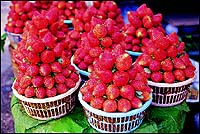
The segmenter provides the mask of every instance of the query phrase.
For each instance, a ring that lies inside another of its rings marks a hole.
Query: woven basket
[[[138,128],[143,121],[143,120],[145,117],[145,109],[147,109],[150,105],[152,101],[152,99],[151,99],[144,103],[142,107],[141,108],[129,111],[130,112],[122,113],[118,112],[112,113],[105,112],[94,108],[89,105],[89,104],[82,100],[82,95],[79,91],[78,98],[83,107],[87,120],[92,127],[96,130],[103,133],[120,133],[124,132],[126,133],[131,132]]]
[[[72,111],[75,105],[77,94],[77,92],[75,92],[79,87],[81,80],[79,75],[79,81],[77,82],[75,87],[70,89],[70,90],[63,94],[58,95],[54,97],[46,98],[43,99],[27,98],[26,97],[19,94],[18,93],[14,88],[12,85],[12,87],[14,95],[20,100],[26,112],[30,117],[40,120],[46,120],[54,118],[54,119],[59,118],[63,116]],[[13,84],[14,86],[14,83]]]
[[[148,85],[153,89],[152,95],[153,99],[152,101],[152,105],[156,106],[165,107],[173,106],[179,104],[185,100],[186,100],[190,85],[191,85],[194,80],[195,77],[194,77],[185,81],[176,83],[169,84],[167,83],[157,83],[150,81],[148,81]]]
[[[9,31],[5,31],[9,40],[10,40],[10,43],[14,49],[15,47],[16,49],[17,43],[21,41],[21,34],[17,34],[8,32]]]

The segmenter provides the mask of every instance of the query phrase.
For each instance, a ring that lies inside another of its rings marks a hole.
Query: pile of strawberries
[[[58,18],[58,12],[56,8],[52,8],[39,14],[38,10],[33,13],[32,20],[27,22],[24,29],[24,33],[22,35],[22,40],[18,43],[18,47],[14,51],[13,55],[15,60],[19,66],[18,67],[19,72],[15,82],[14,87],[18,92],[20,94],[26,97],[31,98],[35,97],[38,98],[52,97],[67,92],[71,88],[75,87],[76,84],[79,79],[79,75],[75,69],[70,63],[70,59],[72,55],[71,53],[71,49],[70,45],[66,43],[65,38],[66,40],[66,32],[67,34],[66,28],[63,23],[59,23]]]
[[[144,41],[143,39],[145,46],[149,46],[148,50],[144,51],[144,53],[137,58],[136,63],[144,67],[146,71],[149,75],[147,75],[149,80],[151,80],[155,82],[174,83],[184,81],[195,76],[195,68],[192,64],[189,58],[189,56],[184,50],[185,46],[185,42],[180,42],[177,34],[174,32],[166,36],[161,32],[159,30],[153,29],[150,33],[150,39],[146,39]]]
[[[116,52],[116,54],[121,52],[125,50],[122,43],[121,45],[121,43],[123,39],[123,34],[119,32],[120,30],[116,25],[115,21],[109,18],[104,21],[102,19],[100,23],[96,22],[93,24],[96,24],[93,29],[90,30],[90,32],[82,34],[81,36],[81,40],[79,48],[75,51],[74,56],[73,63],[78,66],[79,69],[84,70],[88,72],[92,72],[94,68],[93,62],[97,59],[104,50],[107,50]],[[92,19],[97,19],[94,17],[92,17]],[[77,34],[79,37],[78,33]]]
[[[23,31],[23,29],[27,20],[30,20],[32,18],[33,12],[35,9],[32,3],[28,1],[11,1],[10,9],[8,14],[7,21],[8,19],[5,29],[6,31],[17,34],[21,34]]]
[[[54,1],[34,1],[33,3],[34,7],[38,10],[37,11],[41,12],[43,10],[49,10],[53,2]]]
[[[143,44],[143,40],[144,40],[149,37],[152,29],[155,29],[160,31],[165,34],[165,30],[163,28],[161,23],[162,19],[162,15],[161,13],[153,14],[153,11],[144,4],[141,5],[141,6],[136,9],[136,11],[129,11],[128,14],[127,13],[129,23],[123,26],[122,31],[125,37],[125,41],[126,45],[125,49],[128,50],[135,52],[143,52],[144,50],[145,49],[149,49]]]
[[[146,74],[142,67],[140,65],[136,64],[133,65],[131,56],[123,51],[117,52],[119,51],[112,51],[108,49],[101,54],[98,59],[94,64],[94,71],[89,76],[89,80],[85,82],[84,86],[79,89],[82,94],[82,99],[89,104],[94,108],[108,112],[125,112],[142,107],[143,103],[147,101],[151,98],[150,94],[152,89],[147,85],[147,81]]]

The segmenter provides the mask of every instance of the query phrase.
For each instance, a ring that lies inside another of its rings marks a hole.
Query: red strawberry
[[[131,24],[136,28],[138,28],[142,26],[142,21],[136,16],[136,12],[134,11],[129,11],[128,14],[128,20],[130,23]]]
[[[141,27],[137,29],[136,32],[136,37],[141,38],[145,38],[147,35],[146,29]]]
[[[98,24],[94,27],[93,31],[94,35],[98,38],[102,38],[106,36],[107,32],[107,30],[105,26],[100,24]]]
[[[92,94],[93,89],[94,88],[86,85],[80,88],[80,92],[84,95],[90,92]],[[90,79],[89,78],[89,80],[90,80]],[[86,82],[86,84],[87,84],[87,83]]]
[[[134,38],[134,37],[130,35],[126,35],[125,38],[125,43],[132,43],[132,41]]]
[[[89,55],[94,58],[98,58],[102,51],[101,48],[97,47],[93,47],[95,48],[91,48],[89,51]]]
[[[138,46],[133,46],[132,49],[133,52],[140,52],[141,50],[140,46],[136,45]]]
[[[39,67],[37,65],[31,64],[32,65],[28,65],[28,67],[26,71],[26,75],[30,76],[34,76],[38,75],[39,71]]]
[[[182,53],[184,51],[185,47],[185,43],[184,42],[180,42],[177,48],[179,53]]]
[[[147,32],[150,37],[150,39],[154,41],[155,40],[156,40],[160,39],[164,37],[164,34],[157,29],[155,28],[150,28],[150,30],[149,28]]]
[[[113,33],[112,36],[113,43],[117,44],[124,40],[124,35],[121,33],[117,31]]]
[[[159,48],[163,50],[168,48],[169,44],[170,46],[169,42],[166,37],[162,37],[164,38],[161,38],[154,40],[154,46],[155,44],[156,48]]]
[[[111,52],[114,57],[118,57],[119,55],[123,54],[125,50],[122,46],[123,45],[117,44],[115,47],[114,44]]]
[[[147,7],[146,4],[143,4],[136,9],[137,16],[140,16],[138,17],[143,18],[146,14]]]
[[[88,92],[82,96],[82,99],[86,102],[91,102],[92,98],[92,92]]]
[[[70,78],[67,78],[65,82],[67,87],[70,88],[71,88],[75,87],[76,83]]]
[[[174,75],[176,80],[180,81],[184,81],[185,79],[185,74],[183,70],[177,69],[173,71]]]
[[[134,26],[130,25],[125,32],[125,34],[129,35],[133,35],[131,36],[135,35],[136,31],[136,28]]]
[[[25,89],[27,88],[23,88],[19,87],[18,86],[17,91],[20,95],[24,95],[25,93]]]
[[[47,32],[42,38],[42,40],[46,47],[52,49],[55,47],[55,41],[56,43],[55,36],[52,35],[51,32]]]
[[[37,54],[33,52],[29,52],[27,56],[26,57],[29,62],[33,64],[38,64],[36,63],[40,62],[40,58]]]
[[[44,63],[50,63],[54,61],[55,61],[55,53],[53,51],[49,50],[44,50],[41,54],[41,61]]]
[[[131,100],[131,104],[132,108],[136,108],[135,109],[142,107],[142,102],[139,98],[135,97]]]
[[[101,71],[100,71],[99,75],[98,75],[101,81],[106,84],[112,82],[113,78],[113,75],[111,71],[109,70],[103,70]]]
[[[135,95],[135,91],[133,87],[130,85],[124,85],[126,86],[122,86],[120,90],[120,95],[124,98],[131,100],[133,99]]]
[[[57,89],[57,93],[60,94],[66,93],[68,90],[67,86],[64,84],[61,83],[57,84],[57,88],[56,86]]]
[[[44,81],[43,82],[43,77],[41,76],[34,76],[31,81],[34,88],[35,87],[41,87],[42,86]]]
[[[161,23],[162,19],[162,14],[160,13],[158,13],[152,16],[152,19],[154,26],[157,25],[159,25]]]
[[[112,44],[112,39],[109,37],[104,37],[103,39],[102,37],[101,44],[103,47],[110,47]]]
[[[123,71],[116,71],[114,74],[113,79],[113,83],[117,86],[123,86],[127,84],[129,80],[129,74],[127,72]]]
[[[143,25],[144,27],[149,29],[150,28],[153,26],[153,22],[151,17],[149,15],[145,15],[142,19]]]
[[[138,72],[138,70],[136,70],[132,65],[128,71],[127,69],[127,71],[129,75],[129,79],[131,80],[135,79],[135,77]]]
[[[140,73],[138,73],[136,74],[135,79],[136,80],[143,81],[141,82],[147,83],[147,77],[145,72],[144,71]]]
[[[186,67],[183,61],[179,58],[174,58],[173,60],[174,68],[177,69],[185,69]]]
[[[102,97],[98,97],[96,98],[92,98],[90,102],[90,105],[94,108],[98,109],[102,109],[103,107],[104,99]]]
[[[173,58],[175,58],[176,57],[178,53],[178,49],[173,45],[172,45],[168,47],[167,50],[167,56]]]
[[[152,60],[149,65],[149,69],[154,72],[159,71],[161,67],[161,65],[160,61],[156,60]]]
[[[62,72],[62,67],[60,63],[58,62],[54,62],[51,64],[51,68],[52,72],[58,73]]]
[[[64,68],[71,64],[69,58],[68,58],[64,56],[60,56],[62,57],[58,60],[62,67],[63,68]]]
[[[151,75],[151,80],[155,82],[161,82],[163,80],[163,76],[161,72],[153,72]]]
[[[112,35],[114,31],[114,22],[115,24],[114,20],[113,20],[110,18],[109,18],[105,20],[104,24],[106,28],[109,35]]]
[[[161,62],[161,69],[164,71],[172,71],[173,69],[173,62],[168,58],[164,60]]]
[[[29,76],[24,75],[20,80],[19,85],[20,88],[24,89],[30,85],[31,85],[31,77]]]
[[[41,87],[37,87],[39,88],[36,88],[36,93],[35,94],[38,99],[42,99],[46,97],[46,92],[45,88]]]
[[[161,49],[157,49],[154,53],[155,60],[161,61],[165,59],[167,56],[167,55],[166,51],[165,51]]]
[[[46,91],[46,95],[49,97],[53,97],[57,95],[57,91],[55,87],[54,87],[50,89],[47,88]]]
[[[189,55],[186,53],[185,53],[179,57],[183,62],[186,66],[186,67],[192,65],[191,60],[190,62]]]
[[[45,48],[45,45],[44,44],[41,40],[37,40],[31,44],[32,51],[36,53],[42,52]]]
[[[46,63],[43,63],[40,65],[39,72],[42,76],[46,76],[50,74],[51,70],[51,66],[50,65]]]
[[[64,49],[64,45],[61,43],[57,43],[55,47],[53,48],[53,52],[54,52],[56,57],[61,57],[62,53],[62,52]]]
[[[123,54],[118,56],[116,60],[116,64],[115,64],[117,69],[120,71],[122,71],[130,69],[130,68],[132,64],[132,58],[129,54],[125,53]]]
[[[58,9],[56,8],[50,8],[47,12],[45,16],[46,18],[49,22],[49,24],[52,24],[57,21],[58,17]]]
[[[150,58],[152,57],[146,54],[141,54],[138,58],[138,64],[142,66],[149,66],[150,63],[152,59]]]
[[[110,99],[115,99],[120,95],[120,91],[116,85],[111,84],[111,85],[108,86],[106,90],[106,94],[109,100]]]
[[[192,66],[189,66],[185,69],[184,70],[185,75],[187,78],[191,78],[194,77],[195,73],[196,72],[194,72],[196,68],[195,67],[191,65]]]
[[[132,80],[130,83],[130,84],[134,89],[134,90],[138,91],[142,91],[145,90],[146,86],[144,82],[137,80]]]
[[[94,60],[93,57],[89,56],[91,55],[86,55],[84,58],[84,62],[87,64],[92,64]]]
[[[171,33],[166,36],[167,38],[170,42],[170,44],[175,45],[177,45],[179,43],[179,39],[177,33],[175,32],[173,32]]]
[[[50,28],[51,33],[55,35],[56,34],[58,30],[59,22],[54,22],[56,23],[51,24],[49,30]],[[45,33],[48,33],[46,32],[42,35],[45,35]],[[46,30],[45,29],[45,31],[46,31]],[[43,37],[44,36],[42,36],[42,37]]]
[[[45,87],[49,89],[53,88],[53,87],[55,83],[55,79],[53,77],[49,76],[45,76],[44,79],[44,83]]]
[[[25,89],[24,95],[25,93],[25,97],[30,98],[34,97],[35,95],[35,91],[33,87],[29,86]]]
[[[103,111],[108,112],[115,112],[117,109],[117,102],[114,100],[108,99],[104,101],[103,106]]]
[[[131,110],[131,104],[129,100],[122,98],[118,100],[118,104],[117,107],[118,111],[123,112],[129,112],[127,111]]]
[[[94,86],[93,95],[97,97],[100,97],[104,95],[105,93],[106,95],[106,85],[104,83],[100,82],[98,83]]]
[[[105,51],[104,50],[104,54],[103,52],[99,57],[99,63],[102,68],[106,69],[111,70],[113,66],[115,61],[115,57],[111,55],[113,54],[109,53],[111,52]]]
[[[42,15],[39,13],[36,15],[35,14],[32,16],[32,20],[34,24],[38,29],[42,29],[47,27],[49,23],[47,19]]]
[[[171,71],[169,72],[164,72],[163,76],[164,82],[169,83],[174,83],[175,78],[172,72]]]
[[[58,83],[65,83],[66,78],[65,77],[62,73],[59,73],[55,74],[55,82]]]
[[[140,99],[143,101],[147,101],[151,98],[150,93],[146,91],[142,91],[142,97]]]
[[[78,68],[82,70],[87,70],[88,65],[83,61],[82,61],[78,64]]]
[[[76,72],[72,72],[69,78],[71,78],[75,83],[79,80],[79,76]]]

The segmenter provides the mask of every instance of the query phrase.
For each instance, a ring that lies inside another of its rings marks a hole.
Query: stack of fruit
[[[154,89],[153,96],[153,103],[156,103],[157,105],[164,106],[169,106],[174,105],[183,101],[187,95],[189,85],[191,84],[194,78],[195,74],[195,68],[192,64],[189,58],[189,56],[184,50],[185,46],[185,42],[180,42],[178,38],[178,35],[174,32],[166,36],[161,32],[159,30],[153,29],[150,33],[150,39],[146,39],[145,42],[147,44],[151,44],[147,50],[141,55],[137,58],[136,63],[144,67],[146,72],[149,74],[148,77],[149,83],[152,87]],[[158,99],[159,95],[157,94],[160,94],[168,97],[169,98],[161,97]],[[156,88],[157,86],[162,88],[167,91],[161,91],[161,89],[160,88]]]
[[[33,12],[32,20],[27,22],[24,29],[24,33],[22,35],[22,40],[18,43],[18,47],[14,52],[14,56],[18,64],[18,74],[15,81],[13,85],[13,90],[16,96],[21,100],[26,111],[30,116],[34,118],[41,119],[57,118],[64,115],[70,111],[71,111],[75,104],[75,99],[76,95],[74,92],[78,87],[80,83],[80,78],[78,73],[75,69],[70,63],[71,54],[71,50],[65,42],[65,33],[62,29],[62,25],[54,26],[58,21],[58,16],[56,8],[52,8],[42,14],[37,11]],[[45,114],[38,114],[41,110]],[[62,108],[62,111],[58,110],[58,108]]]
[[[54,1],[33,1],[33,5],[37,10],[37,11],[41,12],[43,10],[48,10],[51,6],[53,2]]]
[[[162,27],[161,20],[162,22],[162,15],[161,13],[153,14],[153,11],[144,4],[141,5],[141,6],[136,9],[136,11],[129,11],[128,14],[128,19],[129,23],[125,25],[122,29],[122,31],[125,37],[126,47],[125,49],[134,52],[144,52],[147,48],[146,44],[142,43],[147,39],[145,38],[149,38],[151,31],[152,30],[156,29],[162,32],[163,33],[165,33],[165,31]]]

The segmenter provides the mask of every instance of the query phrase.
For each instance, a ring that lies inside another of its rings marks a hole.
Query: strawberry
[[[137,58],[138,60],[138,64],[142,66],[149,66],[149,65],[151,61],[152,60],[150,56],[146,54],[142,54]]]
[[[60,63],[58,62],[54,62],[51,64],[51,68],[52,72],[58,73],[62,72],[62,67]]]
[[[117,86],[123,86],[127,84],[129,80],[129,74],[127,72],[123,71],[116,71],[114,74],[113,79],[113,83]]]
[[[94,58],[98,58],[102,51],[101,48],[97,47],[93,47],[95,48],[91,48],[89,51],[89,55]]]
[[[142,92],[142,97],[140,98],[139,99],[143,101],[147,101],[151,98],[150,93],[151,92],[143,91]]]
[[[166,51],[167,51],[167,56],[173,58],[175,58],[176,57],[178,53],[178,49],[173,45],[172,45],[168,47]]]
[[[17,20],[15,23],[16,28],[17,27],[21,27],[19,28],[24,27],[24,22],[21,20]]]
[[[94,108],[98,109],[102,109],[103,107],[104,99],[101,97],[95,97],[97,98],[92,98],[90,102],[90,105]]]
[[[173,69],[173,62],[168,58],[164,60],[161,62],[161,69],[164,71],[172,71]]]
[[[88,92],[82,96],[82,99],[86,102],[91,102],[92,98],[92,93],[90,92]]]
[[[136,45],[138,46],[133,46],[132,49],[133,52],[140,52],[141,50],[140,46]]]
[[[28,67],[28,64],[26,62],[22,62],[18,67],[19,70],[23,72],[27,72],[26,71]]]
[[[106,36],[107,32],[107,30],[105,26],[100,24],[98,24],[94,27],[93,31],[94,35],[98,38],[102,38]]]
[[[41,87],[42,86],[44,81],[43,82],[43,77],[38,75],[39,76],[34,76],[31,81],[34,88],[35,87]]]
[[[70,61],[69,58],[65,57],[66,56],[61,56],[59,60],[57,61],[61,64],[62,68],[68,67],[66,66],[70,65]]]
[[[118,104],[117,107],[118,111],[123,112],[127,112],[131,109],[131,105],[130,101],[124,98],[122,98],[118,100]]]
[[[177,48],[179,53],[182,53],[184,51],[185,47],[185,43],[184,42],[180,42]]]
[[[146,74],[143,70],[143,74],[141,71],[141,73],[137,73],[135,77],[135,80],[137,80],[141,81],[145,83],[147,83],[147,79]]]
[[[52,35],[51,32],[48,31],[42,38],[43,39],[41,39],[43,43],[44,43],[47,48],[53,49],[55,46],[55,41],[56,43],[55,36]]]
[[[149,29],[150,28],[153,26],[153,21],[151,17],[152,16],[146,15],[142,18],[143,25],[144,27]]]
[[[131,25],[126,29],[125,34],[133,36],[133,34],[134,36],[136,32],[136,28],[133,26]]]
[[[26,88],[23,88],[19,87],[18,86],[17,91],[20,95],[24,95],[25,93]]]
[[[42,63],[39,68],[39,71],[40,75],[45,76],[49,75],[51,72],[51,66],[50,65],[46,63]]]
[[[69,77],[72,71],[67,68],[64,68],[62,71],[62,73],[66,78]]]
[[[173,32],[171,33],[166,36],[167,38],[170,42],[170,44],[175,45],[177,45],[179,43],[179,39],[177,33],[175,32]]]
[[[136,37],[139,38],[145,38],[147,35],[146,29],[141,27],[137,29],[136,32]]]
[[[117,31],[113,33],[111,39],[112,37],[113,43],[117,44],[121,42],[123,39],[124,41],[124,35],[121,33]]]
[[[179,58],[174,58],[173,60],[174,68],[177,69],[185,69],[186,67],[183,61]]]
[[[94,60],[93,57],[89,56],[91,55],[86,55],[84,58],[84,62],[87,64],[92,64]]]
[[[31,98],[35,96],[35,91],[33,87],[29,86],[25,89],[24,93],[25,95],[25,97],[30,98]]]
[[[103,106],[103,111],[108,112],[115,112],[117,109],[117,102],[114,100],[108,99],[104,101]]]
[[[44,79],[44,83],[45,87],[49,89],[53,88],[53,87],[55,83],[55,79],[51,76],[45,76]]]
[[[61,57],[62,53],[62,52],[64,49],[64,47],[62,43],[57,43],[57,45],[53,48],[53,52],[54,52],[56,57]]]
[[[130,84],[134,89],[134,90],[138,91],[142,91],[145,90],[146,86],[144,82],[137,80],[132,80],[130,83]]]
[[[82,61],[78,64],[78,68],[82,70],[87,70],[88,65],[83,61]]]
[[[167,56],[167,55],[166,51],[165,51],[161,49],[157,49],[154,53],[155,60],[161,61],[165,59]]]
[[[67,78],[65,82],[67,87],[70,88],[76,87],[75,86],[76,84],[73,79],[69,78]]]
[[[132,64],[132,58],[129,54],[125,53],[123,54],[118,56],[116,60],[116,64],[115,64],[117,69],[120,71],[122,71],[130,69],[130,68]]]
[[[175,77],[176,80],[180,81],[184,81],[185,79],[185,74],[183,70],[177,69],[173,71],[173,73]]]
[[[124,98],[129,99],[127,100],[132,100],[133,99],[135,95],[135,91],[133,87],[130,85],[124,85],[126,86],[122,86],[120,89],[120,95]]]
[[[143,18],[146,14],[147,7],[146,4],[143,4],[137,8],[136,11],[138,17]]]
[[[148,31],[147,32],[150,37],[150,39],[154,41],[155,40],[156,40],[160,39],[164,37],[164,34],[160,31],[158,29],[151,27],[153,28],[148,29]]]
[[[131,101],[131,104],[132,108],[136,109],[142,107],[142,102],[138,97],[134,97]]]
[[[79,80],[79,76],[76,72],[72,72],[69,78],[71,78],[75,83]]]
[[[32,51],[36,53],[40,53],[40,52],[44,51],[45,47],[44,43],[40,40],[39,39],[37,40],[31,44]]]
[[[154,15],[153,14],[152,19],[154,26],[156,26],[160,24],[162,20],[162,14],[160,13],[158,13]]]
[[[44,50],[41,54],[41,61],[44,63],[50,63],[54,61],[55,61],[55,53],[51,50]]]
[[[135,77],[138,72],[132,65],[128,71],[127,69],[127,71],[129,75],[129,79],[131,80],[135,79]]]
[[[25,75],[20,79],[19,86],[19,87],[24,89],[30,85],[31,85],[31,77],[26,75]]]
[[[191,65],[192,65],[191,60],[190,62],[189,55],[186,53],[185,53],[179,57],[183,62],[185,65],[187,67]]]
[[[120,55],[124,53],[125,49],[119,44],[115,45],[117,46],[112,45],[114,46],[112,49],[111,53],[114,57],[118,57]]]
[[[185,75],[187,78],[191,78],[195,76],[195,72],[194,72],[196,68],[195,67],[191,65],[192,66],[189,66],[185,69],[183,70],[185,74]]]
[[[98,75],[101,81],[106,84],[112,82],[113,78],[113,75],[111,71],[109,70],[103,70],[98,74],[100,75]]]
[[[39,61],[40,63],[40,58],[37,54],[33,52],[29,52],[27,56],[26,55],[26,59],[31,63],[34,64],[38,64]]]
[[[156,60],[152,60],[149,65],[149,69],[154,72],[159,71],[161,67],[161,65],[160,61]]]
[[[166,37],[162,37],[164,38],[161,38],[154,40],[154,46],[155,44],[156,48],[159,48],[163,50],[168,48],[169,44],[170,46],[169,42]]]
[[[58,9],[56,8],[50,8],[47,12],[45,16],[49,23],[50,24],[52,24],[58,20]]]
[[[39,13],[36,14],[38,15],[33,14],[32,19],[32,21],[37,28],[38,29],[42,29],[47,27],[49,23],[48,20],[49,19],[47,19],[42,15]],[[37,12],[39,11],[34,11]]]
[[[109,53],[111,52],[105,51],[99,56],[99,63],[102,68],[110,70],[113,68],[115,61],[115,57],[111,55],[113,54]]]
[[[116,85],[111,84],[111,85],[108,86],[106,90],[106,94],[108,99],[113,99],[113,100],[117,98],[120,94],[120,91]]]
[[[54,87],[50,89],[49,90],[47,87],[46,92],[47,97],[53,97],[57,95],[57,91],[55,87]]]
[[[39,71],[39,67],[37,65],[31,64],[30,66],[29,64],[26,71],[26,75],[30,76],[34,76],[38,75]]]
[[[139,17],[136,16],[136,12],[134,11],[128,11],[128,15],[127,13],[128,17],[128,20],[130,23],[131,24],[136,28],[142,27],[142,22],[139,18]]]
[[[134,38],[134,37],[130,35],[126,35],[125,38],[125,43],[131,43]]]
[[[61,83],[57,84],[57,88],[56,86],[57,92],[58,94],[62,94],[67,92],[68,90],[67,86],[64,84]]]
[[[161,72],[153,72],[151,75],[151,80],[155,82],[161,82],[163,80],[163,76]]]
[[[38,99],[42,99],[46,97],[46,92],[45,88],[41,87],[37,87],[39,88],[36,88],[35,94]]]
[[[168,72],[164,72],[163,76],[164,82],[169,83],[174,83],[175,78],[172,72],[170,71]]]
[[[106,28],[109,35],[112,35],[114,31],[114,27],[115,23],[114,20],[113,20],[110,18],[109,18],[105,20],[104,24]]]
[[[106,95],[106,85],[104,83],[100,82],[98,83],[94,86],[93,95],[97,97],[100,97],[104,95],[105,93]]]
[[[112,44],[112,39],[109,37],[104,37],[103,39],[102,37],[101,44],[103,47],[110,47]]]
[[[66,78],[65,77],[62,73],[59,73],[55,74],[55,82],[58,83],[65,83]]]

